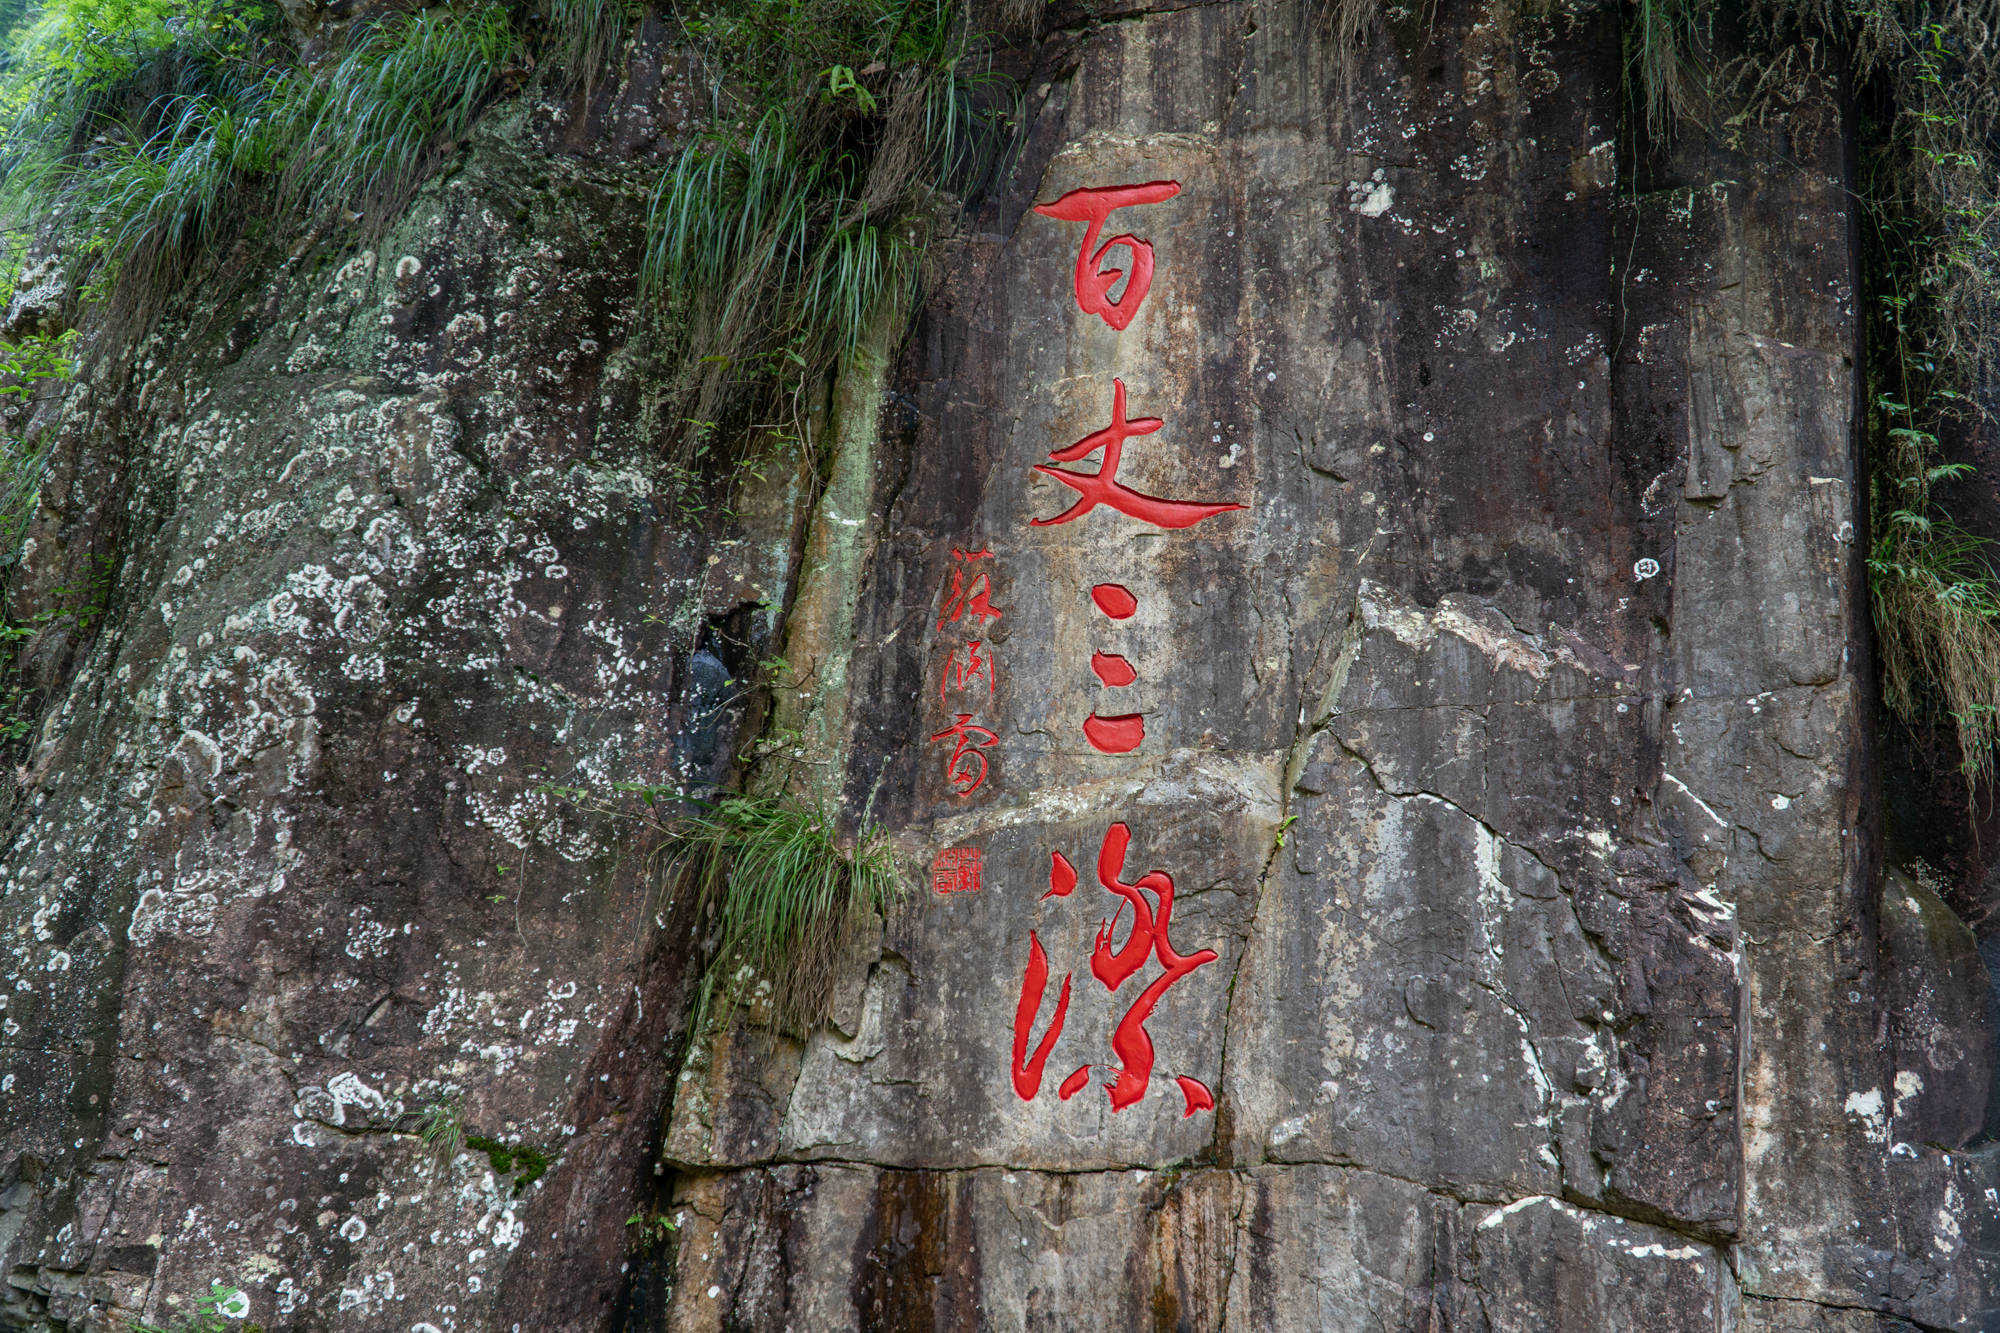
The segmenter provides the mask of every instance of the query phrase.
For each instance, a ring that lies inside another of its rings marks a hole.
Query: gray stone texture
[[[1694,133],[1640,166],[1621,143],[1619,7],[1448,3],[1395,13],[1359,52],[1340,52],[1305,7],[1231,1],[1100,13],[1060,6],[1003,56],[1025,91],[1019,156],[959,236],[889,369],[839,386],[822,486],[782,466],[718,502],[662,468],[666,376],[635,306],[634,262],[649,189],[689,94],[657,21],[594,104],[505,103],[379,243],[229,279],[73,389],[15,614],[53,605],[104,556],[117,571],[100,621],[36,641],[25,666],[55,700],[14,782],[0,905],[10,983],[0,1015],[0,1328],[107,1330],[175,1318],[212,1280],[242,1286],[267,1330],[1138,1330],[1198,1333],[1859,1333],[1999,1329],[1991,980],[1961,902],[1884,854],[1866,602],[1851,161],[1835,90],[1722,146]],[[854,946],[829,1024],[801,1039],[759,1026],[754,1005],[687,1039],[700,939],[652,870],[653,834],[564,803],[542,785],[729,778],[765,715],[738,683],[779,651],[794,669],[769,712],[810,747],[819,787],[886,826],[911,892]],[[1156,247],[1151,293],[1123,332],[1078,309],[1070,284],[1082,226],[1031,211],[1075,188],[1165,180],[1180,193],[1112,218]],[[1032,467],[1110,420],[1114,378],[1160,430],[1128,439],[1119,479],[1154,495],[1243,505],[1171,532],[1105,509],[1046,526],[1077,494]],[[1171,951],[1214,951],[1157,999],[1145,1095],[1114,1110],[1119,1019],[1166,968],[1164,947],[1113,987],[1090,964],[1132,937],[1134,909],[1099,881],[1099,852],[1122,825],[1131,843],[1103,869],[1156,908],[1172,879]],[[440,1167],[416,1135],[425,1108],[456,1092],[470,1130],[551,1154],[533,1183],[471,1151]],[[1034,1096],[1010,1074],[1031,937],[1049,962],[1031,1046],[1069,1004]],[[954,791],[941,732],[967,707],[996,737],[977,791]],[[940,692],[942,664],[978,637],[994,666],[990,691]],[[1102,754],[1083,733],[1087,714],[1143,716],[1137,749]],[[977,567],[999,619],[950,619],[950,577]],[[978,891],[933,893],[934,857],[979,850]],[[1099,582],[1127,588],[1138,610],[1113,621],[1090,598]],[[1125,656],[1133,684],[1099,685],[1092,653]]]

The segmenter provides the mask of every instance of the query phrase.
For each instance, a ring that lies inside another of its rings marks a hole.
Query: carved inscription
[[[1123,877],[1133,830],[1123,819],[1107,827],[1096,856],[1096,881],[1116,903],[1098,925],[1088,962],[1091,979],[1123,1005],[1111,1034],[1109,1058],[1078,1065],[1060,1080],[1055,1095],[1065,1103],[1084,1090],[1098,1073],[1114,1113],[1140,1103],[1150,1089],[1159,1053],[1149,1023],[1169,991],[1219,957],[1213,948],[1183,952],[1172,938],[1175,886],[1170,873],[1154,869],[1129,882]],[[1053,516],[1028,519],[1031,529],[1076,523],[1100,507],[1154,528],[1176,533],[1245,506],[1232,502],[1171,499],[1142,492],[1119,479],[1126,443],[1162,431],[1161,418],[1129,416],[1126,383],[1114,378],[1109,423],[1052,452],[1034,470],[1076,493],[1072,504]],[[1044,217],[1085,224],[1072,284],[1078,310],[1121,332],[1132,324],[1151,290],[1157,257],[1152,243],[1128,232],[1100,239],[1108,217],[1118,209],[1163,203],[1181,193],[1176,181],[1077,189],[1035,209]],[[1045,1072],[1063,1037],[1077,980],[1070,970],[1052,987],[1053,964],[1039,934],[1031,929],[1012,1030],[1011,1080],[1017,1097],[1031,1101],[1041,1093]],[[1107,757],[1132,754],[1146,742],[1145,716],[1138,711],[1100,712],[1093,708],[1079,724],[1088,746]],[[1139,681],[1143,664],[1108,646],[1092,651],[1087,666],[1101,688],[1119,691]],[[1141,601],[1124,583],[1107,579],[1089,586],[1090,601],[1112,624],[1131,621]],[[1048,887],[1039,900],[1071,899],[1079,885],[1076,866],[1061,850],[1051,850]],[[1214,1095],[1202,1081],[1186,1075],[1173,1076],[1185,1117],[1214,1109]],[[1121,248],[1130,255],[1125,267],[1111,266]],[[1059,465],[1085,463],[1095,455],[1095,471]]]

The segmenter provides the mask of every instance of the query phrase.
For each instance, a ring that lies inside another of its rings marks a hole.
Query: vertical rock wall
[[[834,394],[822,476],[772,475],[707,509],[661,465],[661,373],[631,305],[638,226],[683,94],[657,26],[639,41],[615,105],[509,104],[379,245],[283,266],[93,370],[64,407],[58,472],[16,600],[53,607],[101,555],[117,572],[95,627],[38,641],[28,667],[61,693],[18,778],[0,897],[9,986],[0,1015],[0,1328],[108,1330],[185,1311],[212,1280],[242,1287],[266,1330],[1511,1330],[1837,1333],[1997,1328],[1987,975],[1969,935],[1931,890],[1881,865],[1862,558],[1858,343],[1847,134],[1834,88],[1790,118],[1635,162],[1622,126],[1620,10],[1447,3],[1397,14],[1351,63],[1296,6],[1229,3],[1057,13],[1025,48],[1023,145],[892,364],[865,357]],[[828,1028],[793,1041],[738,1016],[680,1057],[695,940],[648,870],[649,835],[556,801],[541,786],[727,776],[755,724],[738,682],[778,651],[793,668],[772,713],[852,817],[886,824],[912,890],[846,968]],[[453,1098],[486,1149],[438,1163],[417,1131]],[[1078,270],[1093,200],[1111,248]],[[665,1239],[626,1225],[658,1207],[680,1227]]]
[[[1989,1316],[1994,1210],[1980,1135],[1992,1059],[1982,976],[1941,903],[1901,879],[1881,889],[1874,826],[1856,407],[1860,386],[1844,127],[1831,89],[1789,124],[1748,127],[1736,152],[1687,143],[1635,176],[1620,135],[1618,12],[1607,5],[1528,20],[1509,7],[1448,6],[1406,17],[1367,49],[1350,83],[1314,25],[1273,6],[1219,5],[1121,14],[1049,37],[1032,81],[1026,156],[926,315],[903,371],[921,418],[906,473],[884,476],[851,734],[850,801],[873,800],[924,877],[835,1026],[800,1047],[745,1027],[696,1052],[666,1138],[685,1215],[676,1328],[1639,1329],[1981,1327]],[[1073,272],[1087,198],[1130,199],[1102,227],[1152,246],[1149,291],[1127,244],[1102,266],[1134,269],[1115,319]],[[1121,384],[1129,422],[1115,480],[1155,498],[1243,506],[1197,517],[1050,475],[1098,468]],[[1138,745],[1104,725],[1137,713]],[[1164,181],[1179,190],[1081,196]]]
[[[541,788],[726,777],[746,707],[738,680],[769,647],[797,559],[800,479],[779,473],[732,496],[677,487],[661,466],[661,393],[633,290],[655,140],[672,146],[681,81],[662,82],[658,27],[643,33],[619,106],[504,105],[378,243],[305,257],[251,281],[227,271],[126,360],[110,345],[72,392],[15,616],[57,604],[99,551],[118,562],[107,606],[64,681],[51,643],[30,659],[64,690],[18,775],[0,895],[8,960],[0,1052],[0,1329],[123,1330],[131,1317],[173,1326],[215,1282],[242,1288],[264,1329],[602,1329],[613,1316],[633,1235],[624,1220],[648,1207],[669,1033],[685,1018],[685,924],[659,899],[646,831],[584,814]],[[457,1106],[465,1135],[494,1141],[438,1166],[419,1134],[433,1108]]]

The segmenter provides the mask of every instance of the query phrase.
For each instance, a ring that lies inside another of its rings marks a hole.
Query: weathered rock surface
[[[1634,163],[1621,133],[1619,10],[1445,4],[1393,19],[1353,66],[1295,7],[1229,3],[1061,14],[1019,57],[1026,93],[1021,156],[961,240],[897,363],[839,386],[823,485],[775,472],[708,509],[660,463],[662,386],[634,305],[634,248],[677,88],[654,29],[593,114],[504,107],[377,246],[275,272],[93,371],[65,403],[58,469],[15,600],[28,613],[115,564],[102,617],[37,641],[27,667],[56,697],[18,778],[0,897],[10,984],[0,1016],[0,1328],[101,1330],[171,1318],[214,1280],[243,1287],[265,1328],[313,1330],[1054,1329],[1865,1333],[2000,1328],[1990,979],[1961,894],[1884,858],[1865,604],[1853,243],[1840,108]],[[681,1050],[697,942],[648,869],[649,834],[558,801],[542,785],[727,778],[757,719],[738,682],[781,649],[799,686],[772,704],[848,809],[887,826],[913,889],[843,975],[832,1023],[800,1041],[736,1018]],[[1179,191],[1111,215],[1156,264],[1125,329],[1077,305],[1079,224],[1033,211],[1073,190],[1164,180]],[[1102,455],[1049,457],[1110,423],[1118,393],[1133,425],[1115,476],[1149,496],[1236,506],[1169,528],[1102,505],[1056,524]],[[435,1159],[418,1130],[456,1097],[469,1131],[549,1156]],[[679,1231],[627,1226],[659,1208]]]

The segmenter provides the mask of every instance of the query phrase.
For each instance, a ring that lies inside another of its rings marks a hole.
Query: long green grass
[[[467,133],[520,42],[503,6],[487,3],[468,9],[439,8],[385,18],[367,27],[325,73],[289,72],[276,87],[274,160],[283,162],[281,196],[308,218],[345,207],[386,218],[401,209],[420,177],[445,147]]]
[[[710,940],[710,960],[699,989],[691,1030],[699,1030],[720,1000],[726,1014],[743,997],[768,1001],[771,1026],[803,1034],[826,1018],[837,966],[849,933],[869,912],[886,912],[897,892],[893,860],[886,840],[873,830],[864,830],[856,848],[842,847],[832,813],[797,797],[726,796],[684,821],[669,856],[669,875],[680,891],[693,893],[703,931]]]
[[[681,402],[682,457],[691,456],[709,432],[771,426],[802,439],[813,397],[881,311],[908,307],[920,287],[932,235],[997,161],[1012,91],[991,76],[955,8],[938,0],[732,0],[686,17],[687,31],[714,69],[711,123],[664,172],[652,199],[641,283],[646,294],[679,316],[683,347],[697,367]]]
[[[447,1174],[457,1155],[467,1147],[467,1132],[464,1120],[462,1100],[456,1096],[447,1096],[431,1103],[424,1109],[418,1131],[419,1139],[425,1153],[437,1174]]]
[[[630,17],[624,0],[545,0],[534,42],[500,3],[460,3],[380,16],[358,25],[334,57],[305,66],[276,21],[276,8],[256,0],[49,0],[38,17],[10,35],[0,65],[0,214],[16,226],[50,221],[80,290],[145,309],[217,259],[246,224],[265,217],[290,234],[325,235],[346,226],[377,232],[393,221],[418,185],[536,54],[570,83],[592,79],[620,45]]]
[[[588,94],[621,46],[633,18],[628,0],[546,0],[543,16],[548,35],[541,55],[559,82],[567,86],[583,86]]]

